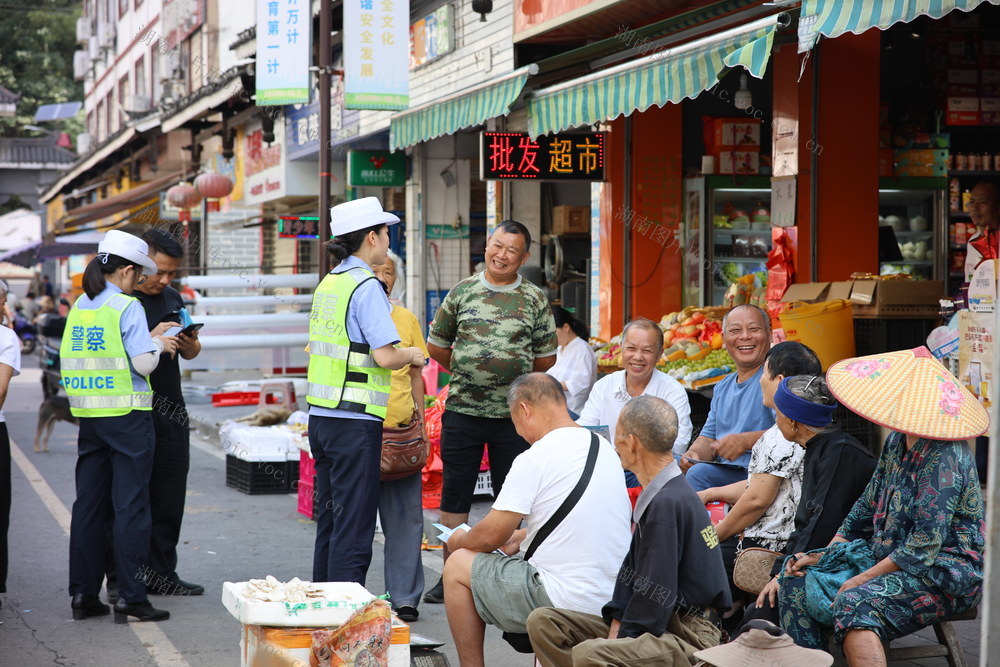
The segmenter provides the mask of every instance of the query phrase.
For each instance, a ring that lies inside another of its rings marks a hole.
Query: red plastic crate
[[[259,402],[259,392],[238,392],[223,392],[212,394],[211,398],[213,407],[239,406],[242,405],[257,405]]]
[[[313,491],[314,487],[312,483],[304,481],[300,478],[298,485],[298,497],[297,508],[299,513],[310,519],[314,518],[314,508]],[[313,480],[312,475],[308,479]]]
[[[303,450],[300,451],[299,470],[299,475],[300,479],[312,480],[315,474],[315,462],[309,452]]]

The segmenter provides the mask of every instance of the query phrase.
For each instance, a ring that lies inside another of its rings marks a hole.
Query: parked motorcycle
[[[38,330],[19,310],[15,312],[14,321],[14,330],[21,342],[22,346],[21,352],[25,355],[30,354],[34,351],[37,343]]]
[[[60,357],[61,339],[65,328],[66,318],[55,314],[49,314],[40,322],[40,340],[42,345],[40,355],[40,366],[43,371],[41,381],[43,392],[43,396],[47,397],[58,394],[61,384]]]

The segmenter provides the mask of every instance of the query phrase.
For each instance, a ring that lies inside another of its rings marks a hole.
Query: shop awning
[[[505,115],[521,93],[528,76],[538,73],[537,65],[532,64],[487,83],[465,89],[443,99],[434,101],[394,115],[390,122],[390,150],[394,151],[466,128],[481,124],[490,119]]]
[[[150,205],[154,200],[158,200],[161,191],[180,181],[183,175],[180,171],[140,185],[127,191],[68,211],[66,215],[59,220],[59,227],[69,231],[78,230],[85,224],[120,212],[129,209],[141,208]]]
[[[787,14],[776,14],[743,26],[672,48],[656,51],[639,59],[538,91],[528,98],[529,130],[533,137],[599,122],[696,96],[714,85],[724,69],[742,64],[756,78],[762,78],[769,59],[775,30],[787,20]]]
[[[858,34],[874,27],[884,30],[899,22],[909,22],[923,15],[938,19],[956,9],[968,12],[985,2],[1000,4],[997,0],[805,0],[802,5],[798,27],[799,53],[813,49],[820,35],[833,38],[848,32]]]
[[[52,243],[44,243],[41,239],[6,251],[0,254],[0,262],[7,262],[27,268],[31,268],[45,259],[67,257],[72,255],[96,253],[98,244],[105,233],[90,231],[56,237]]]

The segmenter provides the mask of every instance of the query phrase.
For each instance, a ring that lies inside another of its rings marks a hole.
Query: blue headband
[[[778,410],[789,419],[814,428],[822,428],[828,426],[832,421],[834,411],[838,406],[836,402],[832,405],[822,405],[811,402],[792,393],[788,387],[789,378],[784,378],[776,389],[774,402]]]

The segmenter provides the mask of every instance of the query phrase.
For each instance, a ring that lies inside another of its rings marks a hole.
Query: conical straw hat
[[[826,381],[836,399],[853,411],[871,421],[899,432],[936,440],[959,441],[977,437],[989,428],[990,421],[988,413],[975,396],[954,377],[925,347],[841,360],[829,368]]]

